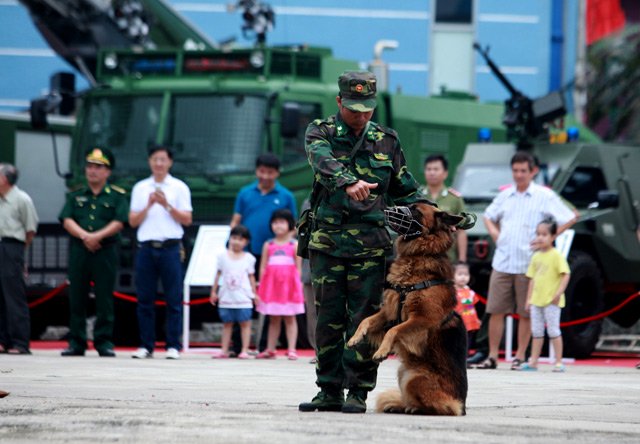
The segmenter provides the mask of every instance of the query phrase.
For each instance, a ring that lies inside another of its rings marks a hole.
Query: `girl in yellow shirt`
[[[538,249],[533,255],[526,274],[530,279],[526,303],[526,308],[530,313],[532,336],[531,356],[528,362],[520,366],[518,370],[527,371],[536,371],[544,340],[545,326],[555,355],[555,361],[554,372],[564,372],[565,368],[562,362],[562,340],[560,326],[561,309],[565,306],[565,299],[564,292],[569,282],[570,274],[568,263],[564,257],[553,245],[557,230],[557,223],[551,219],[545,219],[537,225],[535,244]]]

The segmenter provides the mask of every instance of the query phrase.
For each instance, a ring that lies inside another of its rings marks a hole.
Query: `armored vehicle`
[[[111,180],[129,191],[134,183],[149,174],[146,151],[151,144],[167,144],[175,150],[173,173],[191,187],[194,209],[194,226],[189,229],[185,240],[188,248],[200,224],[229,223],[237,190],[254,180],[254,160],[261,152],[274,152],[282,161],[281,183],[293,191],[300,204],[308,194],[312,180],[304,148],[304,132],[309,121],[336,113],[337,78],[344,69],[359,69],[357,62],[333,58],[330,49],[301,46],[268,47],[261,36],[254,47],[240,48],[212,43],[161,0],[127,0],[101,3],[90,0],[19,0],[29,9],[32,19],[54,50],[84,74],[92,88],[76,94],[68,75],[55,77],[56,92],[32,102],[31,115],[39,136],[46,137],[53,128],[53,141],[60,139],[59,126],[47,125],[47,111],[74,110],[76,123],[68,144],[56,145],[56,158],[69,190],[83,183],[83,152],[92,145],[111,148],[118,161]],[[466,144],[476,139],[479,127],[492,128],[496,140],[507,140],[500,122],[501,106],[443,97],[414,97],[380,91],[374,120],[398,130],[412,171],[420,178],[424,159],[430,153],[447,152],[453,167],[460,161]],[[50,217],[44,218],[30,256],[31,288],[42,294],[63,284],[66,273],[67,237],[56,219],[65,191],[63,185],[38,188],[39,199]],[[117,287],[118,293],[134,293],[133,256],[136,248],[132,231],[124,233]],[[25,158],[14,153],[28,151],[27,138],[8,137],[0,152],[7,161]],[[135,325],[134,304],[117,299],[116,331],[123,324]],[[54,167],[33,169],[30,159],[20,166],[25,174],[38,178],[56,174]],[[27,131],[19,125],[6,121],[6,127]],[[244,18],[252,19],[254,13],[245,11]],[[247,28],[262,32],[249,22]],[[248,7],[256,2],[240,2]]]
[[[539,160],[540,172],[536,178],[537,182],[553,189],[580,213],[578,221],[572,228],[575,232],[569,251],[571,279],[566,292],[567,304],[562,314],[564,343],[568,355],[578,358],[589,356],[594,349],[600,335],[602,320],[598,315],[607,309],[612,308],[640,289],[640,178],[635,172],[640,169],[640,147],[592,142],[571,142],[572,136],[562,138],[570,141],[565,143],[549,143],[550,135],[541,120],[531,123],[536,119],[531,104],[535,102],[515,90],[491,61],[490,65],[512,92],[512,98],[507,101],[504,119],[514,143],[469,145],[457,170],[454,186],[464,195],[469,210],[478,214],[479,221],[484,210],[501,189],[512,182],[509,160],[517,149],[527,149]],[[469,258],[479,291],[486,293],[494,246],[483,223],[479,222],[469,233]],[[623,327],[632,326],[640,317],[640,301],[634,300],[609,317]],[[544,113],[551,120],[558,117],[558,112]],[[513,103],[519,100],[522,106],[512,107]],[[562,105],[557,99],[552,99],[555,104]],[[480,51],[487,59],[488,53]],[[559,139],[556,133],[551,139]]]

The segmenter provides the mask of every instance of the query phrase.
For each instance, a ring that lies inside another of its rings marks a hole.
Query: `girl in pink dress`
[[[267,343],[267,348],[255,357],[259,359],[274,359],[276,355],[276,346],[281,329],[281,324],[284,319],[288,346],[287,356],[291,360],[297,359],[296,344],[298,331],[296,318],[297,314],[304,313],[304,299],[301,280],[301,258],[296,255],[297,243],[292,237],[295,224],[290,210],[280,209],[273,212],[270,223],[275,238],[265,242],[262,252],[260,268],[259,301],[256,310],[261,313],[270,316]]]

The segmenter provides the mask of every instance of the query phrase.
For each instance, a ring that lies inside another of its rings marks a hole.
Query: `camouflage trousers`
[[[334,257],[311,249],[310,258],[312,285],[317,309],[316,348],[317,357],[316,372],[317,378],[316,383],[321,389],[336,390],[344,388],[371,391],[375,388],[378,365],[370,359],[375,350],[365,341],[353,349],[348,349],[345,344],[352,336],[362,320],[378,311],[380,307],[385,277],[385,257],[363,258],[346,258]]]

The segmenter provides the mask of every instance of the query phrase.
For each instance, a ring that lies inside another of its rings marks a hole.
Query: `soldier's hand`
[[[95,252],[102,248],[101,247],[101,246],[99,237],[94,234],[88,234],[84,236],[82,240],[85,247],[91,252]]]
[[[378,183],[374,184],[361,180],[346,187],[345,190],[349,197],[357,201],[362,201],[368,198],[371,189],[374,189],[378,187]]]

